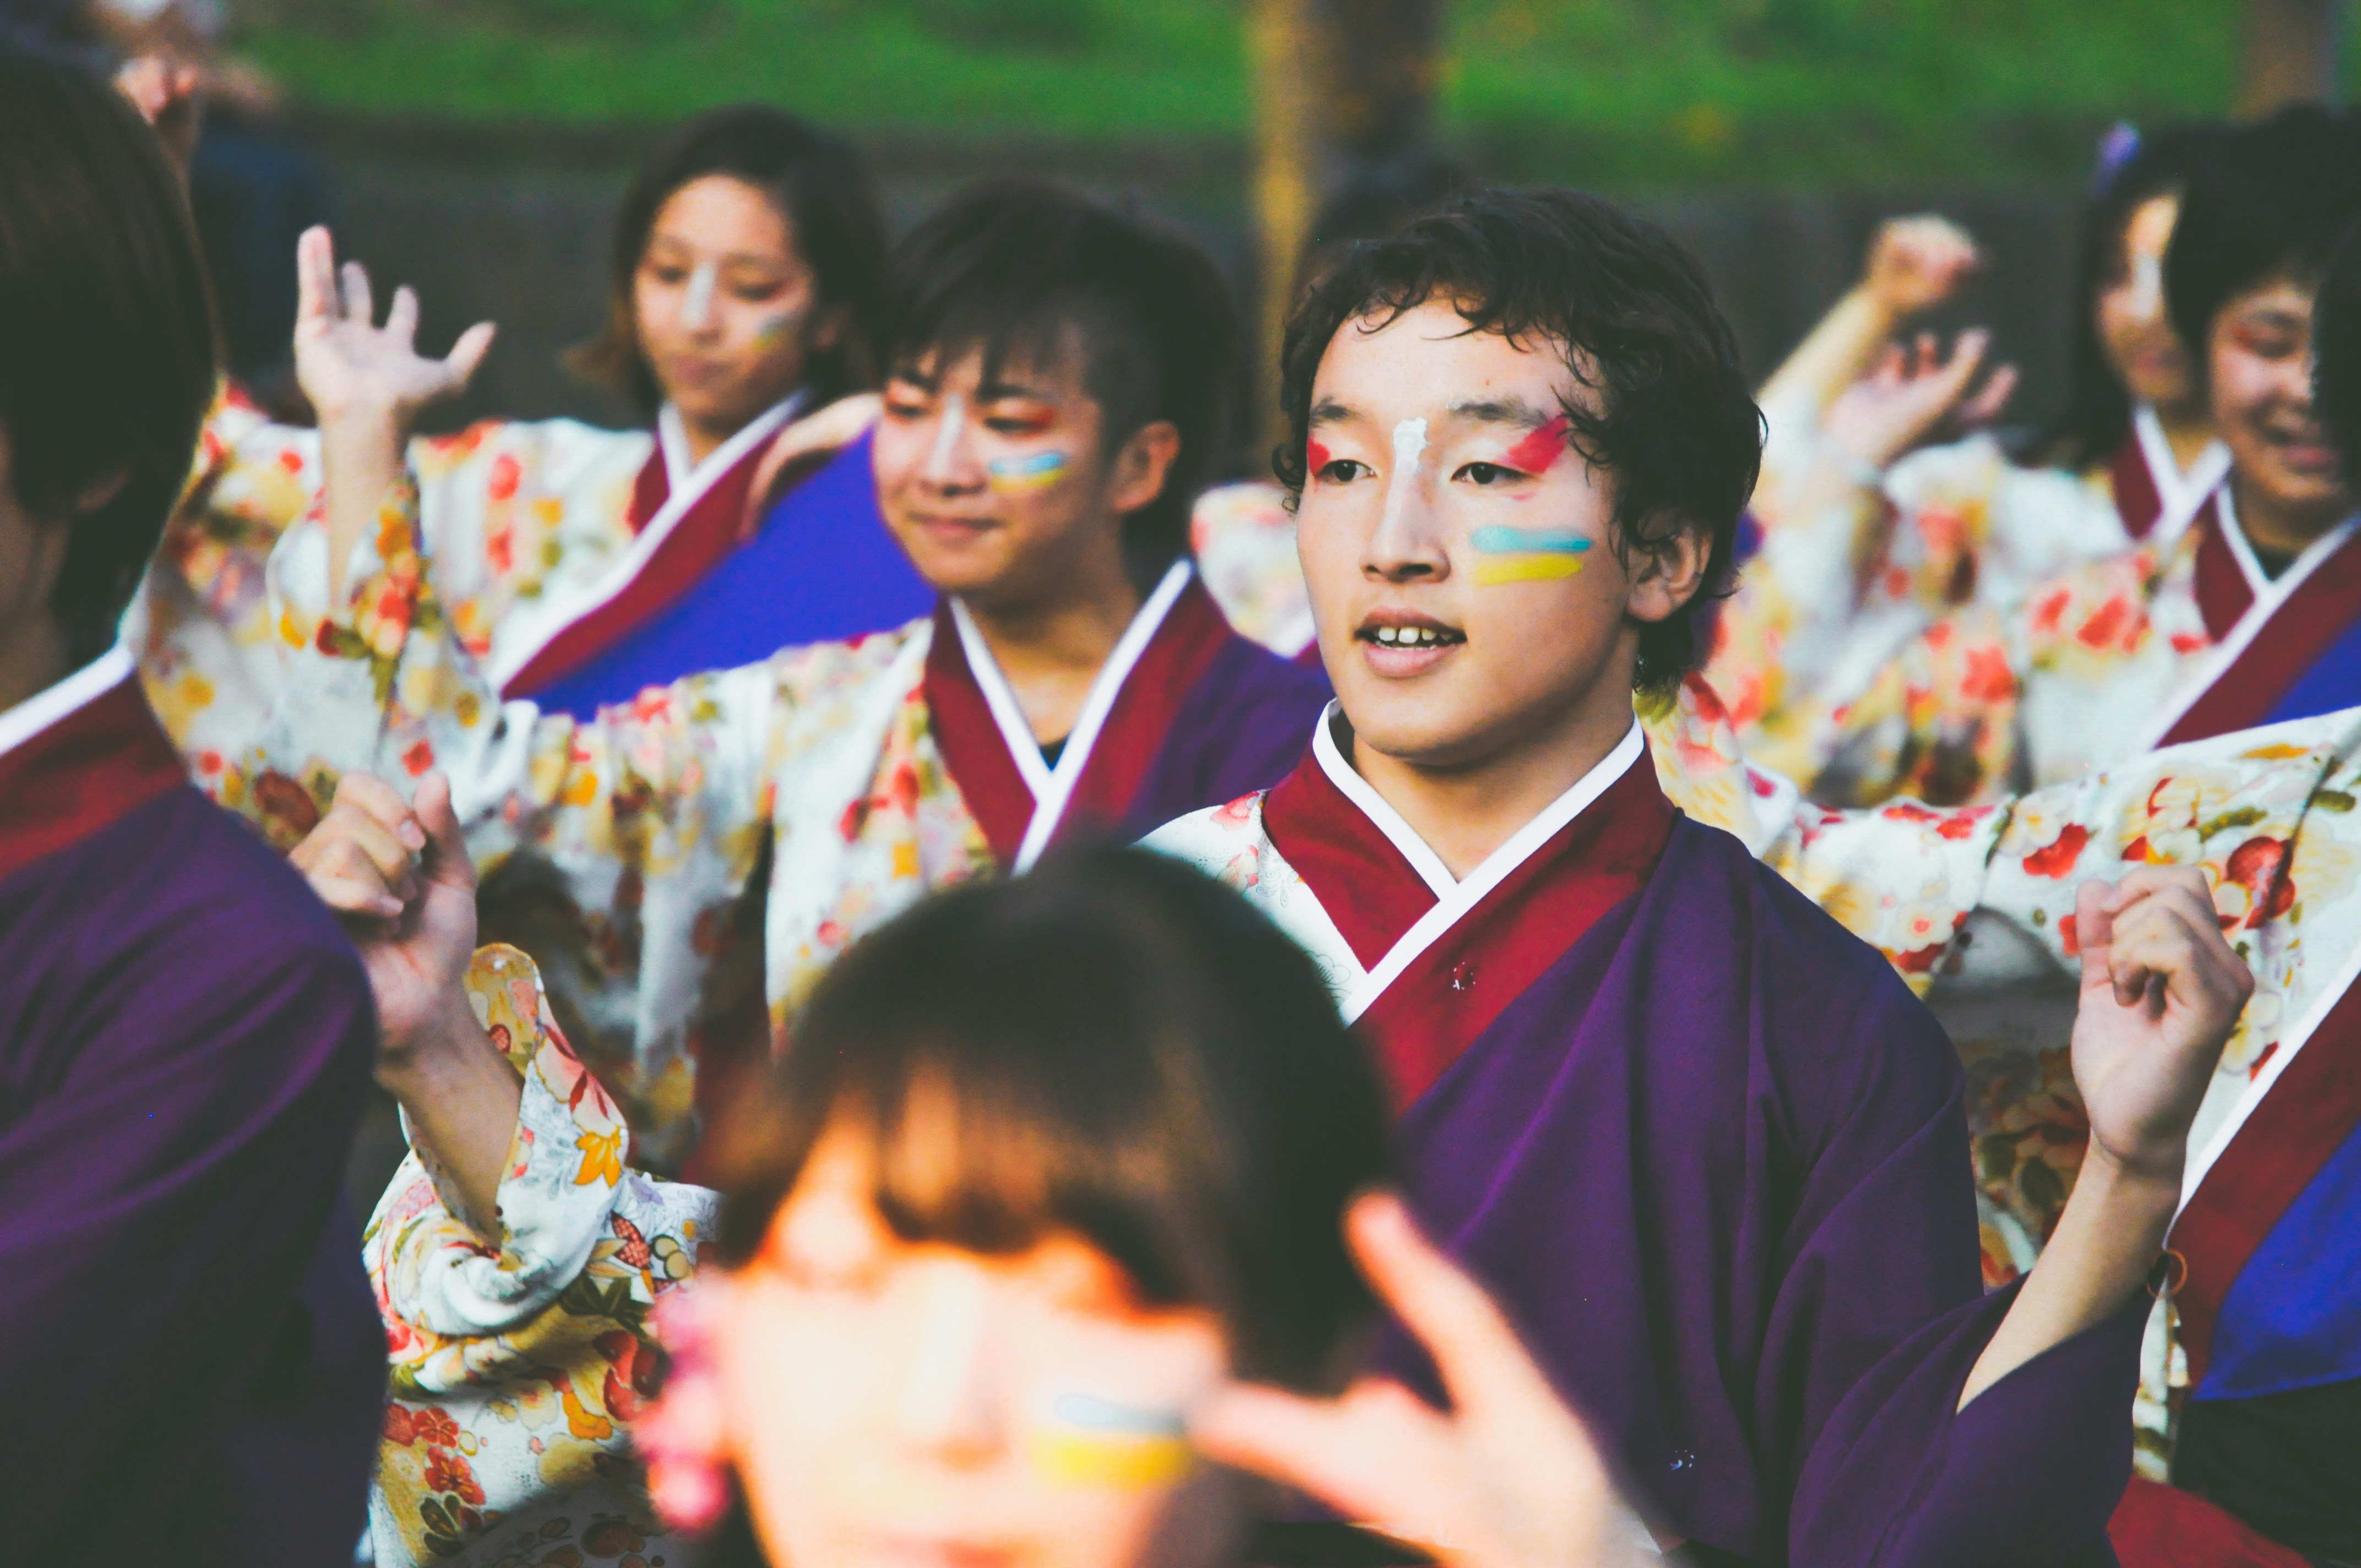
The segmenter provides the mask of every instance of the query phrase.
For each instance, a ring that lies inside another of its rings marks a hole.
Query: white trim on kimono
[[[680,477],[680,465],[686,462],[686,438],[676,411],[668,403],[657,417],[658,444],[668,475],[668,497],[613,566],[566,613],[532,636],[489,659],[487,673],[494,690],[502,690],[566,630],[618,598],[639,576],[689,512],[725,477],[798,411],[808,393],[800,389],[760,414]]]
[[[2150,537],[2158,548],[2167,548],[2189,527],[2216,488],[2223,486],[2232,465],[2227,446],[2217,438],[2212,441],[2184,471],[2152,405],[2142,402],[2134,409],[2132,422],[2135,436],[2160,500],[2160,512]]]
[[[1464,880],[1455,883],[1395,944],[1353,991],[1342,1008],[1347,1024],[1355,1022],[1413,961],[1473,909],[1507,877],[1585,810],[1647,753],[1642,730],[1635,717],[1621,740],[1581,779],[1498,848]]]
[[[1174,564],[1135,616],[1093,683],[1054,770],[1049,766],[1018,703],[967,608],[956,598],[950,601],[951,614],[968,662],[1005,746],[1036,803],[1011,869],[1021,873],[1037,862],[1051,840],[1094,750],[1095,743],[1123,688],[1193,575],[1193,565],[1185,558]]]
[[[2361,981],[2361,946],[2357,946],[2340,967],[2335,983],[2325,990],[2303,1016],[2299,1027],[2288,1034],[2245,1090],[2204,1146],[2191,1157],[2185,1171],[2178,1210],[2185,1209],[2252,1114],[2351,987]]]
[[[97,659],[34,695],[0,712],[0,756],[8,753],[136,675],[136,661],[127,647],[119,642]]]
[[[2133,754],[2155,750],[2192,707],[2227,673],[2302,583],[2350,540],[2361,517],[2350,518],[2304,549],[2276,581],[2263,573],[2237,522],[2229,488],[2225,483],[2219,491],[2219,521],[2225,543],[2255,592],[2255,600],[2224,639],[2209,652],[2199,677],[2187,683],[2144,733]]]

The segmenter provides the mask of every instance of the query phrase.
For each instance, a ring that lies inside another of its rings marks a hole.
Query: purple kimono
[[[296,874],[192,787],[145,699],[127,654],[118,651],[0,716],[0,1375],[11,1414],[0,1430],[8,1561],[45,1564],[329,1565],[348,1563],[361,1528],[384,1396],[384,1343],[340,1181],[374,1063],[375,1023],[368,981],[347,939]]]
[[[2011,1374],[1958,1412],[1960,1390],[2014,1296],[1983,1296],[1960,1064],[1943,1032],[1883,960],[1724,833],[1685,819],[1664,798],[1637,726],[1601,765],[1465,879],[1456,879],[1349,765],[1324,723],[1304,764],[1268,795],[1182,820],[1150,839],[1239,885],[1312,952],[1379,1058],[1400,1112],[1400,1144],[1411,1203],[1430,1231],[1494,1290],[1557,1386],[1589,1422],[1650,1525],[1702,1561],[1894,1568],[2105,1562],[2105,1523],[2129,1474],[2131,1406],[2146,1299]],[[1379,1363],[1433,1393],[1425,1358],[1397,1333],[1378,1348]]]

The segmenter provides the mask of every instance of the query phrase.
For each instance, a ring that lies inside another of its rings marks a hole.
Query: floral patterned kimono
[[[1832,739],[1819,716],[1861,699],[1897,654],[1941,618],[2010,617],[2037,587],[2147,541],[2167,550],[2228,472],[2227,450],[2215,442],[2184,472],[2152,410],[2142,406],[2114,458],[2086,472],[2017,465],[1988,435],[1914,453],[1867,484],[1854,477],[1813,430],[1768,408],[1771,434],[1752,508],[1763,539],[1719,620],[1708,676],[1730,704],[1749,754],[1808,784],[1829,765]]]
[[[677,416],[666,409],[654,432],[602,430],[570,421],[480,422],[456,435],[418,439],[410,447],[440,601],[457,636],[507,696],[531,696],[553,685],[674,599],[737,545],[748,493],[764,443],[795,411],[794,399],[764,412],[700,465],[689,460]],[[235,765],[266,721],[280,680],[280,637],[269,612],[264,567],[277,541],[318,499],[320,477],[317,432],[275,424],[232,388],[225,388],[203,429],[194,473],[126,629],[152,701],[201,785],[232,806],[255,810]]]

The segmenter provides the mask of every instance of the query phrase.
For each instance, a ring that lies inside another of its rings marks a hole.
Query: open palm
[[[422,409],[463,390],[488,352],[495,330],[489,323],[476,324],[461,335],[448,356],[439,358],[420,354],[414,344],[419,311],[416,294],[406,286],[396,291],[382,326],[376,325],[370,279],[358,262],[346,262],[339,276],[330,231],[315,226],[302,235],[298,250],[299,310],[293,340],[299,384],[323,419],[363,410],[393,413],[405,425]]]
[[[2184,1157],[2188,1133],[2227,1039],[2255,985],[2250,971],[2224,939],[2202,873],[2191,868],[2143,868],[2128,873],[2118,886],[2093,880],[2078,889],[2076,925],[2082,961],[2080,1003],[2071,1041],[2072,1071],[2091,1121],[2092,1150],[2136,1174],[2177,1176]]]

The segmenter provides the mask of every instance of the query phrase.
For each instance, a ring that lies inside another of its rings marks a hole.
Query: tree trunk
[[[2247,0],[2236,113],[2242,117],[2255,119],[2290,104],[2308,101],[2332,103],[2340,99],[2343,83],[2342,48],[2345,19],[2344,0]]]

